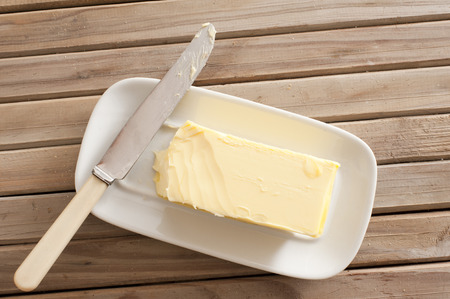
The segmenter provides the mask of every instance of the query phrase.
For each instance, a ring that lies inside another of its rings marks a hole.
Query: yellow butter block
[[[183,126],[179,128],[168,149],[155,153],[155,162],[153,167],[156,172],[154,179],[158,195],[170,201],[183,204],[221,216],[316,237],[322,234],[329,206],[335,178],[339,163],[258,143],[203,127],[188,120]]]

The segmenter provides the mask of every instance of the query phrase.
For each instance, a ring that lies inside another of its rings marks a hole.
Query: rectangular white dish
[[[140,234],[227,260],[271,272],[304,279],[324,279],[337,274],[350,264],[360,247],[370,219],[375,192],[377,170],[375,157],[369,147],[356,136],[330,125],[302,116],[235,97],[200,88],[192,87],[179,104],[167,122],[176,126],[190,120],[213,129],[266,144],[336,161],[341,164],[336,179],[327,220],[323,235],[317,239],[219,217],[172,203],[157,196],[154,189],[152,165],[155,151],[167,148],[176,130],[168,126],[163,126],[124,180],[115,182],[110,186],[92,211],[94,215],[107,222]],[[155,79],[131,78],[116,83],[105,92],[97,104],[91,116],[82,142],[75,175],[76,189],[80,188],[122,127],[140,103],[159,81]]]

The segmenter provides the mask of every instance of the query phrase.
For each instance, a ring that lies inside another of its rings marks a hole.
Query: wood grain
[[[448,262],[444,263],[417,265],[398,267],[387,267],[371,269],[347,270],[332,278],[325,280],[300,280],[287,277],[271,275],[264,275],[244,278],[230,279],[221,279],[210,281],[195,281],[157,285],[151,285],[94,290],[77,291],[64,293],[64,297],[68,299],[92,297],[102,299],[137,298],[183,298],[187,299],[218,298],[259,298],[263,299],[276,298],[282,299],[301,298],[305,299],[312,298],[329,298],[342,299],[353,298],[357,299],[378,298],[419,298],[440,299],[450,297],[450,288],[448,282],[450,278],[450,266]],[[60,298],[61,294],[39,294],[28,296],[20,296],[15,298],[45,299]]]
[[[217,41],[215,48],[205,68],[196,81],[196,85],[205,85],[314,76],[336,74],[448,65],[450,61],[450,21],[437,22],[412,24],[393,26],[357,28],[332,31],[323,31],[221,40]],[[0,96],[0,102],[6,102],[99,94],[112,84],[122,79],[138,76],[161,78],[168,68],[177,59],[186,44],[172,44],[85,52],[5,59],[0,60],[0,68],[5,71],[0,74],[0,88],[4,91]]]
[[[264,272],[224,261],[149,238],[140,236],[128,236],[115,238],[78,240],[72,241],[51,270],[39,290],[56,290],[99,287],[130,284],[153,283],[199,279],[263,274]],[[372,219],[362,246],[351,267],[423,262],[441,261],[450,259],[450,211],[441,212],[380,216]],[[31,248],[31,245],[13,245],[0,247],[0,263],[5,266],[0,269],[0,294],[15,292],[12,282],[12,273]]]
[[[114,238],[78,240],[71,241],[41,284],[37,291],[87,288],[133,284],[169,282],[262,274],[262,271],[250,268],[208,256],[149,238],[140,236]],[[24,245],[0,246],[0,261],[2,265],[0,272],[0,294],[10,294],[18,291],[13,284],[12,276],[15,270],[32,248],[32,244]]]
[[[2,165],[2,170],[0,173],[0,196],[16,194],[24,194],[73,190],[74,188],[74,175],[76,163],[80,146],[78,145],[72,145],[68,146],[38,148],[31,150],[22,150],[6,151],[0,152],[0,165]]]
[[[450,78],[450,67],[438,67],[362,73],[268,81],[251,82],[210,86],[206,88],[257,102],[323,121],[330,122],[379,118],[399,116],[420,115],[450,112],[450,84],[448,78]]]
[[[22,102],[0,105],[0,113],[3,117],[0,118],[0,150],[19,149],[24,149],[32,147],[37,147],[61,145],[74,144],[79,144],[83,136],[88,121],[92,111],[99,97],[96,96],[92,97],[85,97],[58,99],[45,101],[29,102]]]
[[[208,89],[240,97],[324,121],[332,122],[396,116],[421,115],[450,112],[450,80],[450,67],[430,68],[351,74],[284,80],[266,81],[208,86]],[[10,103],[0,105],[0,127],[0,150],[17,149],[78,143],[80,142],[87,122],[94,106],[100,96],[88,96],[37,101]]]
[[[421,262],[438,261],[448,261],[450,257],[450,211],[444,211],[440,212],[411,214],[402,214],[372,217],[363,242],[357,255],[351,264],[351,267],[361,267],[397,264],[408,264]]]
[[[76,193],[73,192],[63,192],[59,193],[54,193],[0,198],[0,245],[27,243],[37,242],[43,235],[63,210]],[[73,239],[100,238],[114,237],[121,236],[132,235],[134,234],[107,223],[91,215],[87,219],[83,224]]]
[[[372,120],[357,122],[346,122],[334,124],[338,127],[350,132],[364,140],[371,148],[375,155],[378,164],[445,159],[450,157],[450,114],[443,114],[441,115],[432,115]]]
[[[410,163],[383,165],[378,167],[378,177],[376,194],[373,212],[374,214],[403,212],[408,211],[420,211],[438,209],[450,209],[450,161],[446,161],[442,161],[418,163]]]
[[[329,0],[321,1],[319,5],[310,1],[240,1],[238,5],[230,5],[225,1],[213,2],[205,0],[195,1],[158,1],[94,7],[84,7],[27,13],[26,18],[19,14],[0,15],[0,36],[4,37],[0,43],[0,57],[32,55],[145,45],[186,42],[190,40],[201,24],[207,21],[212,22],[218,30],[218,38],[225,38],[298,32],[305,31],[404,23],[441,20],[450,16],[450,7],[437,0],[421,1],[420,5],[405,5],[400,0],[387,2],[377,1],[359,1],[355,0],[337,1]],[[35,1],[27,7],[23,1],[3,5],[0,11],[27,10],[43,7],[54,8],[58,6],[78,6],[89,1],[68,1]],[[96,1],[91,4],[102,2],[111,3],[119,1]],[[173,18],[173,11],[177,11],[177,18]]]

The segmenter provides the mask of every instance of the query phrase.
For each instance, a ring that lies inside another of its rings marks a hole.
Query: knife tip
[[[211,44],[213,44],[215,40],[216,30],[213,24],[212,24],[208,22],[203,24],[202,23],[202,28],[207,28],[207,30],[210,40]]]

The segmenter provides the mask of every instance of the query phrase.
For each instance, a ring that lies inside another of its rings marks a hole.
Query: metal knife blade
[[[106,183],[110,184],[117,179],[123,179],[148,145],[156,133],[190,87],[206,63],[214,46],[215,36],[215,27],[207,22],[197,34],[179,58],[131,117],[113,142],[99,163],[94,167],[93,174]]]

